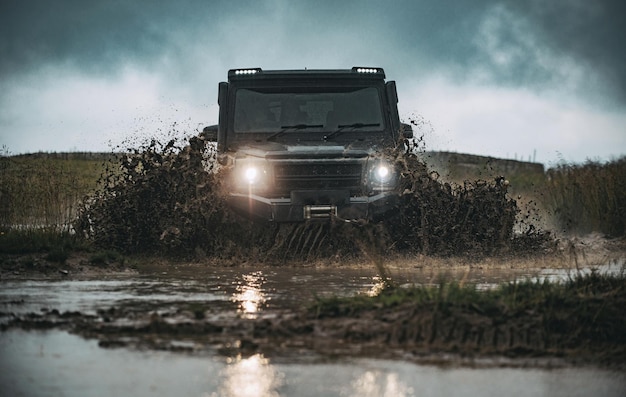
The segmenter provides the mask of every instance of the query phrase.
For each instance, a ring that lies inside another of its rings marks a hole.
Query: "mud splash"
[[[230,211],[226,203],[221,182],[226,171],[215,169],[214,151],[201,133],[180,145],[174,139],[163,145],[156,141],[120,156],[107,168],[98,193],[83,203],[75,228],[98,245],[128,253],[151,253],[200,259],[213,258],[264,261],[357,257],[361,255],[404,254],[415,253],[440,256],[457,255],[481,256],[532,251],[549,245],[550,235],[526,226],[526,233],[514,235],[513,230],[519,210],[515,201],[507,196],[507,182],[503,176],[491,181],[466,181],[462,187],[441,182],[416,155],[420,143],[414,141],[407,152],[394,154],[397,167],[401,172],[400,206],[396,211],[378,222],[359,224],[341,222],[292,224],[275,224],[250,221]]]

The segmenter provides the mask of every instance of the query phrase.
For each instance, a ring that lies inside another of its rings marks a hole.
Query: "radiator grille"
[[[291,164],[287,163],[274,165],[275,187],[282,192],[287,192],[293,190],[332,189],[345,189],[356,193],[360,188],[361,183],[362,163],[357,163],[336,162],[334,163],[305,163]]]

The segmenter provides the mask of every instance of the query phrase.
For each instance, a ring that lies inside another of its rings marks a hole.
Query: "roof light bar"
[[[256,68],[254,69],[238,69],[234,71],[234,74],[237,75],[252,75],[260,72],[261,70],[260,68]]]
[[[353,67],[352,70],[353,72],[362,73],[373,74],[378,73],[381,71],[379,69],[375,68],[356,67]]]

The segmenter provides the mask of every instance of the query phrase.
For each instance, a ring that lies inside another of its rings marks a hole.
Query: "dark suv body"
[[[238,211],[255,217],[277,222],[298,222],[310,219],[328,219],[361,220],[379,217],[396,205],[398,195],[396,189],[398,176],[390,155],[412,135],[410,127],[399,122],[395,81],[386,82],[384,71],[379,68],[355,68],[345,70],[308,70],[266,71],[259,69],[229,70],[228,82],[219,83],[219,125],[205,128],[205,136],[217,141],[218,163],[230,169],[227,185],[230,205]]]

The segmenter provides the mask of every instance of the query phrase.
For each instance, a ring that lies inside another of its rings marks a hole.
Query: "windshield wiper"
[[[274,139],[278,137],[291,130],[297,131],[298,130],[306,129],[311,128],[321,128],[324,126],[320,124],[296,124],[294,125],[285,125],[281,126],[282,129],[267,137],[266,140],[269,141]]]
[[[380,126],[380,123],[351,123],[353,124],[338,125],[338,129],[334,131],[329,134],[324,136],[324,140],[329,140],[338,135],[346,131],[346,129],[351,129],[369,127],[375,127]]]

